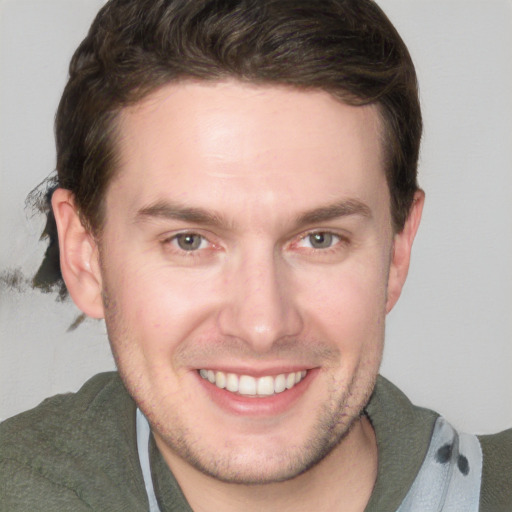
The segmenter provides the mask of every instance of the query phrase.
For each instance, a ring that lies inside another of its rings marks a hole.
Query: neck
[[[301,475],[289,481],[262,485],[245,485],[225,483],[199,472],[181,459],[164,457],[171,468],[192,509],[196,512],[204,512],[218,510],[223,512],[240,511],[248,512],[265,510],[271,512],[295,512],[317,510],[342,510],[348,512],[362,512],[370,498],[377,474],[377,446],[374,432],[368,419],[364,416],[355,423],[339,445],[317,465]]]

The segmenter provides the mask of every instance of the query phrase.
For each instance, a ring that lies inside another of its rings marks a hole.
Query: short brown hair
[[[415,71],[408,50],[394,27],[373,0],[110,0],[99,12],[88,34],[75,53],[70,64],[69,77],[56,115],[56,133],[58,186],[72,191],[84,221],[93,232],[101,230],[103,219],[103,201],[106,189],[116,170],[116,121],[120,111],[167,83],[184,79],[219,80],[230,78],[258,84],[281,84],[299,88],[321,89],[352,105],[377,104],[382,117],[385,135],[385,170],[391,198],[391,213],[395,231],[401,231],[409,212],[417,186],[417,166],[422,126]]]

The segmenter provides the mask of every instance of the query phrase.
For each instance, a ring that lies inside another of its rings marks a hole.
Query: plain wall
[[[435,409],[463,430],[486,433],[512,426],[512,97],[512,0],[383,0],[379,2],[407,42],[417,67],[424,111],[425,133],[420,168],[420,182],[427,195],[423,221],[415,246],[409,279],[399,303],[388,319],[387,338],[382,373],[399,385],[415,403]],[[53,118],[66,78],[68,61],[102,2],[97,0],[0,0],[0,274],[4,280],[0,287],[0,419],[37,405],[45,396],[78,389],[89,376],[114,367],[103,323],[89,319],[73,332],[66,331],[79,313],[73,304],[57,302],[54,296],[35,291],[23,280],[8,288],[4,281],[16,268],[28,279],[35,273],[46,246],[37,241],[45,220],[23,207],[26,195],[54,169]]]

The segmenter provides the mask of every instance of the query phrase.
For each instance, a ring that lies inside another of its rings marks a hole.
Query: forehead
[[[202,202],[201,206],[248,207],[248,197],[260,207],[272,208],[279,201],[293,207],[299,200],[304,207],[316,207],[316,202],[348,198],[362,200],[388,200],[382,161],[381,123],[377,108],[372,106],[355,107],[344,104],[326,92],[315,90],[302,90],[281,86],[258,86],[236,82],[205,83],[187,82],[165,86],[137,104],[122,110],[119,127],[119,170],[112,189],[122,186],[125,203],[129,202],[132,209],[140,208],[141,204],[169,198],[187,203]]]

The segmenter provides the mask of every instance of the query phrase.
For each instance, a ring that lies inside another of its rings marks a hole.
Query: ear
[[[412,206],[404,227],[402,231],[394,235],[391,261],[388,280],[386,313],[389,313],[398,300],[407,277],[409,267],[412,245],[420,223],[424,203],[425,195],[422,190],[418,190],[415,194]]]
[[[57,226],[59,243],[61,272],[67,288],[75,304],[87,315],[94,318],[103,318],[102,287],[98,248],[95,240],[91,233],[83,226],[77,210],[72,192],[58,187],[54,192],[52,198],[52,206]]]

